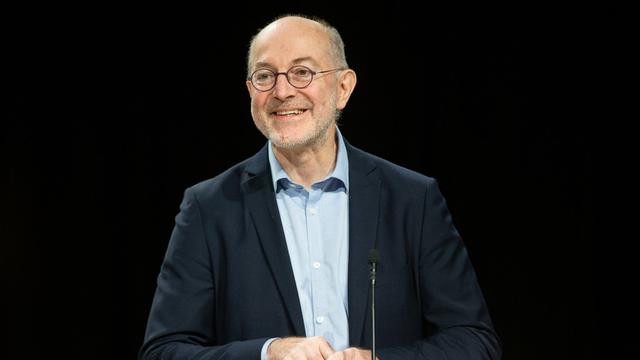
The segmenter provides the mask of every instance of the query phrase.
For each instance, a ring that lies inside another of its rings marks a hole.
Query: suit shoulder
[[[227,195],[235,194],[239,194],[241,190],[241,183],[242,175],[246,168],[247,164],[251,159],[251,157],[231,167],[214,177],[199,182],[189,187],[185,191],[186,193],[190,193],[201,201],[217,197],[223,194]]]
[[[431,186],[436,183],[436,179],[432,177],[407,168],[375,155],[366,152],[356,148],[352,148],[358,155],[366,158],[374,164],[383,178],[394,182],[398,182],[404,185],[410,185],[422,187]]]

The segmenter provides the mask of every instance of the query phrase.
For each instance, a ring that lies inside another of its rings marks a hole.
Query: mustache
[[[308,101],[301,99],[286,101],[282,101],[277,99],[271,98],[267,103],[265,107],[268,113],[274,112],[278,110],[285,109],[297,109],[295,108],[307,109],[312,107],[312,104]]]

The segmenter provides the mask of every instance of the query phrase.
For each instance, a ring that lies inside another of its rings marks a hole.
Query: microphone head
[[[376,248],[370,250],[368,254],[368,262],[371,263],[377,263],[379,260],[379,253]]]

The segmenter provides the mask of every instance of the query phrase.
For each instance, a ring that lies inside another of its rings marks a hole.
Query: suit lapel
[[[305,336],[304,324],[294,276],[275,198],[268,161],[268,151],[266,145],[258,154],[249,160],[242,181],[242,187],[246,197],[247,205],[256,228],[257,233],[280,294],[285,304],[295,335]]]
[[[369,308],[369,277],[368,254],[369,250],[375,247],[376,242],[379,206],[380,181],[372,161],[359,150],[347,144],[349,160],[349,175],[350,179],[349,192],[349,252],[348,297],[349,319],[349,336],[351,346],[358,346],[362,344],[365,321]]]

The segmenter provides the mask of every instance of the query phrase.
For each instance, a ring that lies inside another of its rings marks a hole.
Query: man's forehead
[[[253,62],[272,63],[277,60],[289,63],[302,62],[301,59],[318,63],[323,61],[327,55],[329,42],[325,32],[317,29],[294,31],[279,31],[284,29],[276,29],[276,31],[271,31],[263,32],[257,37],[253,47]]]
[[[319,34],[301,33],[288,33],[284,34],[274,34],[257,39],[255,48],[264,51],[270,49],[276,49],[279,51],[286,51],[288,50],[293,51],[297,49],[312,48],[317,48],[326,43],[327,39]]]
[[[257,36],[254,44],[256,48],[262,48],[266,46],[271,47],[277,47],[284,48],[296,46],[298,47],[311,46],[317,46],[322,42],[328,42],[328,34],[323,25],[314,21],[302,18],[294,17],[287,17],[276,21],[270,24],[262,30]]]
[[[285,60],[287,66],[302,65],[320,66],[323,65],[312,56],[304,56],[302,57],[298,57],[291,60]],[[266,57],[260,57],[254,65],[257,68],[277,68],[277,63],[276,65],[277,60]]]

